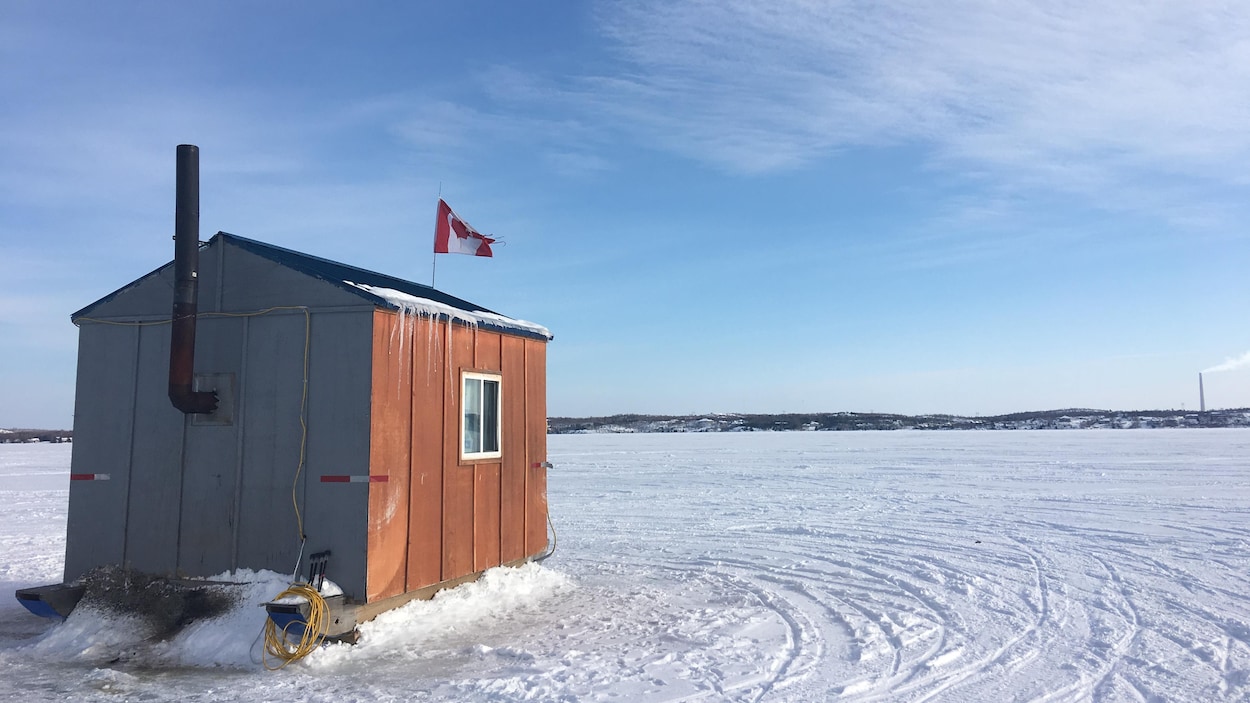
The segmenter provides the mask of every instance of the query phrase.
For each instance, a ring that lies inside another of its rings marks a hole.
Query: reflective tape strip
[[[322,483],[359,483],[388,482],[388,475],[324,475],[319,478]]]
[[[79,473],[70,475],[70,480],[75,481],[107,480],[110,480],[110,474],[104,473]]]

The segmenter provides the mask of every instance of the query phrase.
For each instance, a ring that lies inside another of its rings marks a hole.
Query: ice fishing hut
[[[175,260],[72,314],[80,336],[64,584],[18,593],[24,604],[64,615],[76,582],[97,567],[116,566],[169,578],[203,578],[243,569],[291,573],[297,562],[318,554],[326,577],[341,587],[339,635],[379,612],[471,578],[494,566],[518,563],[540,556],[547,547],[545,357],[549,331],[538,325],[500,315],[434,288],[221,232],[206,243],[198,242],[198,149],[191,169],[180,146]]]

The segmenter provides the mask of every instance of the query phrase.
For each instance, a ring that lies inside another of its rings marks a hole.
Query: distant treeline
[[[17,443],[46,442],[57,443],[72,442],[73,432],[69,430],[43,430],[23,429],[21,430],[8,430],[0,431],[0,443]]]
[[[688,415],[682,416],[631,414],[582,418],[552,417],[547,421],[551,434],[598,432],[701,432],[897,430],[902,429],[937,430],[1084,429],[1124,429],[1178,427],[1250,427],[1250,408],[1201,412],[1169,410],[1116,411],[1075,408],[974,417],[942,414],[918,415],[843,412],[833,413],[737,414]]]

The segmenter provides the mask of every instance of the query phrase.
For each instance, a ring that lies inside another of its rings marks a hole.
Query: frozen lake
[[[0,598],[0,698],[31,700],[454,700],[1014,701],[1242,701],[1250,693],[1250,430],[1124,431],[799,433],[551,436],[550,504],[560,549],[543,567],[492,572],[487,580],[383,616],[365,627],[361,645],[329,647],[283,672],[265,673],[247,652],[264,616],[257,608],[164,643],[126,637],[126,625],[88,614],[55,627],[24,614],[11,589],[60,579],[70,448],[56,445],[0,445],[0,585],[9,593]]]

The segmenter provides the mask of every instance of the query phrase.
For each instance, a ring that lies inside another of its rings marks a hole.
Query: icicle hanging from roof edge
[[[388,358],[392,364],[399,364],[399,372],[395,385],[396,398],[402,396],[402,390],[405,372],[411,377],[412,369],[412,362],[404,356],[407,347],[411,347],[411,353],[415,353],[415,339],[408,340],[415,337],[415,318],[414,311],[407,306],[398,306],[395,319],[392,325],[388,347]],[[394,352],[398,345],[398,359]],[[395,343],[398,336],[398,344]]]
[[[450,319],[456,320],[475,328],[487,317],[498,317],[502,320],[508,319],[500,316],[483,313],[473,313],[427,299],[415,296],[392,289],[345,281],[345,283],[382,298],[402,311],[423,317],[434,318],[445,316]]]
[[[402,308],[397,310],[396,319],[392,325],[389,344],[388,345],[388,356],[392,356],[396,343],[396,339],[402,326],[402,321],[406,311]],[[402,350],[402,336],[400,339],[401,352]]]
[[[405,348],[409,350],[411,356],[415,347],[415,340],[409,340],[413,335],[412,327],[415,317],[410,309],[404,307],[400,307],[398,323],[400,338],[398,363],[400,364],[400,373],[396,385],[396,397],[402,397],[403,375],[411,366],[411,360],[405,356]]]
[[[447,380],[445,387],[453,389],[451,393],[452,403],[452,410],[454,414],[459,415],[459,409],[457,405],[458,400],[461,394],[457,387],[456,380],[452,376],[453,363],[452,324],[451,318],[447,318],[447,331],[445,345],[446,351],[445,368]]]
[[[416,335],[420,317],[406,310],[403,337],[407,344],[409,349],[409,357],[404,366],[409,377],[409,389],[411,394],[412,374],[412,367],[413,365],[411,357],[415,357],[418,348],[417,345]],[[401,348],[401,359],[403,350]]]
[[[398,309],[399,318],[396,326],[392,330],[391,348],[394,348],[394,336],[397,332],[400,336],[399,353],[402,362],[405,337],[409,336],[408,328],[410,324],[414,327],[411,334],[413,338],[412,345],[415,352],[415,325],[418,318],[430,319],[430,337],[434,336],[438,327],[437,321],[445,316],[447,323],[447,358],[449,371],[451,366],[451,328],[454,321],[459,321],[471,327],[476,332],[480,322],[489,317],[511,322],[502,316],[485,313],[471,313],[446,305],[391,289],[344,281],[347,284],[382,298]],[[427,374],[429,361],[433,357],[432,352],[427,358]],[[524,323],[529,326],[546,331],[530,323]]]
[[[397,325],[399,332],[399,353],[400,359],[402,362],[405,346],[405,341],[407,322],[412,312],[406,307],[400,307],[398,313]]]
[[[411,358],[406,365],[410,374],[412,384],[415,386],[416,380],[415,370],[416,364],[415,358],[418,351],[417,329],[421,326],[421,320],[427,320],[426,330],[425,379],[429,379],[431,372],[431,364],[434,360],[434,350],[439,331],[438,319],[441,314],[404,301],[395,301],[399,308],[402,321],[400,357],[403,361],[403,340],[408,340]],[[410,392],[416,390],[410,387]]]
[[[437,364],[437,358],[435,355],[435,349],[441,349],[441,329],[436,320],[431,317],[428,324],[426,359],[426,382],[436,377],[440,370]]]
[[[550,338],[550,333],[548,329],[538,324],[484,311],[472,312],[393,289],[344,281],[347,284],[381,298],[398,308],[409,307],[423,317],[435,317],[444,316],[475,328],[482,323],[531,332]]]

